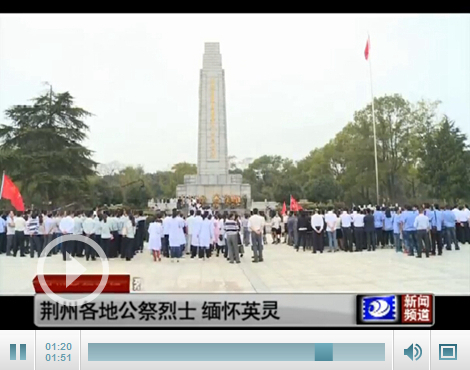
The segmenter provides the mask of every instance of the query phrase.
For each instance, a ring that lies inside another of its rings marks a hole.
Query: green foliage
[[[184,183],[184,176],[198,173],[196,165],[184,162],[175,164],[170,171],[145,172],[142,167],[128,167],[118,170],[113,164],[100,176],[94,172],[95,163],[90,158],[92,153],[81,144],[89,127],[82,121],[91,114],[73,105],[73,99],[69,93],[56,94],[52,91],[33,100],[33,105],[13,107],[5,112],[12,124],[0,126],[0,164],[20,186],[27,202],[38,204],[63,204],[79,200],[82,205],[89,207],[106,204],[122,204],[134,208],[145,208],[148,199],[175,198],[176,185]],[[399,94],[376,98],[374,102],[376,121],[377,148],[380,201],[388,203],[435,201],[470,201],[470,154],[466,138],[448,117],[439,118],[437,114],[438,102],[421,101],[413,105]],[[235,158],[231,158],[230,173],[243,175],[243,182],[251,184],[253,201],[274,200],[288,205],[292,194],[297,200],[308,199],[307,207],[322,207],[326,205],[341,204],[348,206],[355,204],[374,203],[376,198],[373,126],[371,104],[354,113],[351,121],[325,146],[314,149],[303,159],[295,163],[291,159],[266,155],[257,158],[243,171],[236,167]]]
[[[96,164],[91,158],[92,152],[80,143],[86,138],[88,127],[83,120],[92,114],[74,105],[73,97],[67,92],[63,93],[54,93],[51,87],[50,92],[33,99],[31,105],[16,105],[6,111],[6,116],[11,123],[0,125],[0,165],[19,185],[26,201],[40,206],[75,200],[85,193],[88,185],[87,178],[95,173],[94,169]]]

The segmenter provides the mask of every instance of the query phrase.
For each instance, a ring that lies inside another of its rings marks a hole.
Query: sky
[[[369,65],[363,56],[368,32],[371,39],[371,62],[374,97],[398,93],[413,103],[421,99],[442,101],[440,112],[448,115],[466,134],[470,136],[470,15],[428,15],[278,14],[183,14],[107,15],[79,14],[29,15],[0,15],[0,123],[7,123],[3,112],[12,105],[23,104],[47,90],[44,82],[50,83],[57,92],[69,91],[76,99],[76,104],[95,114],[85,122],[91,127],[85,144],[94,151],[93,158],[100,163],[119,162],[126,165],[142,165],[146,171],[168,170],[177,162],[197,163],[198,90],[204,42],[219,42],[226,82],[226,110],[228,130],[228,152],[239,159],[269,155],[279,155],[299,160],[334,137],[353,117],[354,112],[363,108],[371,101],[371,91]]]

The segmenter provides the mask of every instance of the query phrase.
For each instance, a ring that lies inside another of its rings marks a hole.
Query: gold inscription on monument
[[[215,114],[215,80],[213,77],[211,80],[210,93],[211,91],[211,106],[210,127],[209,131],[210,133],[210,158],[215,160],[216,159],[217,159],[216,130],[217,129],[216,125]]]

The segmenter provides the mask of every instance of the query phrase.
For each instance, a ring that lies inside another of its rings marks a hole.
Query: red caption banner
[[[68,286],[66,284],[66,274],[61,275],[43,275],[46,283],[50,290],[54,293],[93,293],[98,287],[101,281],[103,275],[81,275]],[[123,275],[109,275],[107,281],[106,285],[102,292],[103,293],[130,293],[130,275]],[[38,275],[33,280],[33,285],[36,293],[45,293],[39,282]]]

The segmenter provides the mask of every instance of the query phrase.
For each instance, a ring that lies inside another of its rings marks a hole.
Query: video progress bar
[[[359,361],[385,361],[385,343],[88,343],[88,361],[232,361]]]

